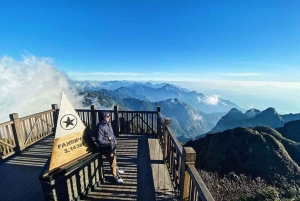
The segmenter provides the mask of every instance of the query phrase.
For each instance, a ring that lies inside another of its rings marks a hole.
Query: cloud
[[[0,58],[0,122],[4,122],[9,120],[9,114],[14,113],[18,113],[20,117],[22,117],[40,112],[51,109],[51,104],[60,104],[61,94],[64,91],[68,98],[75,108],[81,107],[81,97],[75,96],[75,89],[73,89],[71,83],[66,74],[57,70],[54,66],[53,60],[49,58],[40,58],[27,54],[21,61],[17,61],[12,58],[7,56]]]
[[[199,121],[203,119],[202,116],[195,114],[190,117],[195,121]]]
[[[224,73],[220,75],[225,76],[239,77],[243,77],[254,76],[260,76],[265,74],[263,73]]]
[[[188,113],[192,120],[195,121],[200,121],[204,118],[202,116],[194,112],[193,110],[189,110]]]
[[[217,105],[220,101],[220,96],[218,95],[213,95],[209,96],[206,96],[202,97],[198,96],[197,98],[198,102],[203,102],[209,105]]]
[[[176,73],[164,72],[151,72],[147,73],[135,72],[68,72],[68,75],[72,76],[76,75],[74,76],[139,76],[156,75],[162,75],[173,76],[180,75]]]
[[[67,74],[72,75],[80,76],[84,75],[101,76],[106,76],[110,75],[115,76],[137,76],[146,75],[145,73],[141,73],[129,72],[70,72]]]
[[[164,75],[171,76],[175,76],[180,75],[178,73],[164,72],[152,72],[154,73],[150,73],[148,74],[155,75]]]

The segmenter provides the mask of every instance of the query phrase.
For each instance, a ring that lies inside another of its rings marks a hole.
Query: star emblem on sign
[[[74,115],[70,114],[66,114],[68,115],[65,115],[61,118],[60,123],[61,127],[66,130],[70,130],[74,128],[77,124],[77,119]]]

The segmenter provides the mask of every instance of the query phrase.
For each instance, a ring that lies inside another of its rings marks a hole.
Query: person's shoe
[[[119,174],[124,174],[125,171],[123,170],[117,169],[119,170],[117,170]]]
[[[114,178],[117,183],[118,183],[122,184],[123,182],[123,180],[119,177],[121,176],[117,176],[115,177]]]

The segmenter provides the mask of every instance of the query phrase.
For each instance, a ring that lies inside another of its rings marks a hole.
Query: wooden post
[[[91,110],[91,121],[92,125],[91,126],[91,130],[92,128],[93,132],[96,127],[96,114],[95,109],[96,111],[96,106],[94,105],[92,105],[90,106]]]
[[[56,128],[58,119],[58,115],[59,111],[58,106],[57,104],[52,104],[51,106],[54,111],[53,112],[53,125],[54,123],[52,132],[55,133],[56,132]]]
[[[159,106],[157,106],[157,112],[160,113],[161,111],[161,107]]]
[[[159,119],[159,116],[161,115],[159,115],[161,111],[161,107],[159,106],[157,106],[157,131],[158,139],[161,140],[162,138],[162,126],[161,119]]]
[[[25,137],[23,132],[22,131],[21,123],[19,117],[17,113],[15,113],[8,115],[10,116],[10,120],[13,121],[12,128],[14,138],[16,145],[16,151],[21,151],[25,149]]]
[[[196,157],[196,153],[192,147],[183,147],[182,152],[182,158],[180,174],[180,201],[185,201],[189,200],[190,182],[190,176],[188,173],[186,166],[189,164],[195,164]]]
[[[120,126],[119,117],[119,113],[118,115],[119,107],[120,106],[114,106],[114,110],[115,124],[115,133],[116,137],[119,137],[120,128],[119,124]]]
[[[167,157],[169,152],[168,151],[168,137],[169,139],[168,130],[170,129],[171,125],[171,119],[169,118],[165,118],[164,121],[164,146],[163,144],[164,148],[164,150],[163,157],[165,161]]]

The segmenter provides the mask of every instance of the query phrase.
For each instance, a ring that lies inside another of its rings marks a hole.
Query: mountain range
[[[299,166],[300,162],[300,143],[287,138],[277,131],[269,127],[263,126],[259,126],[252,128],[239,127],[212,134],[208,134],[204,137],[196,140],[188,142],[184,145],[193,147],[196,152],[196,167],[211,172],[216,172],[220,174],[226,174],[233,172],[240,174],[251,175],[253,178],[260,177],[267,181],[270,184],[283,189],[288,190],[291,188],[299,188],[300,184],[300,170]],[[300,125],[298,120],[297,125],[297,129]],[[286,125],[285,129],[290,125]]]
[[[276,130],[282,134],[282,136],[286,137],[287,138],[297,142],[300,143],[300,120],[294,120],[296,121],[292,121],[285,123],[283,127],[276,128]]]
[[[92,104],[98,105],[97,108],[102,108],[110,109],[115,105],[119,105],[121,110],[126,110],[151,111],[156,110],[156,106],[161,106],[163,115],[172,119],[171,126],[179,140],[184,143],[189,140],[202,137],[207,133],[214,133],[241,126],[248,127],[254,127],[260,125],[270,126],[272,128],[282,127],[287,122],[300,119],[300,114],[289,114],[281,115],[277,113],[275,109],[270,107],[262,111],[255,109],[251,109],[246,111],[240,108],[235,104],[230,101],[223,100],[216,96],[211,97],[173,85],[166,83],[157,84],[122,81],[102,82],[93,82],[88,81],[76,83],[80,90],[82,95],[84,95],[83,105],[88,106]],[[87,90],[89,89],[99,89],[97,90]]]
[[[219,113],[207,114],[197,110],[191,106],[178,99],[168,99],[163,101],[153,102],[146,101],[135,98],[125,98],[121,95],[112,91],[103,89],[96,91],[86,91],[79,93],[84,96],[83,102],[84,106],[88,106],[95,103],[99,104],[103,108],[111,108],[115,105],[119,105],[120,110],[147,111],[155,111],[158,106],[162,107],[161,112],[164,117],[171,118],[171,127],[174,132],[179,139],[184,142],[189,138],[193,138],[199,135],[206,133],[211,130],[218,121],[223,114],[224,113]]]
[[[272,128],[276,128],[281,127],[287,122],[300,119],[300,114],[289,114],[281,115],[276,112],[275,108],[270,107],[265,110],[261,111],[260,111],[256,109],[251,109],[247,111],[244,113],[241,111],[235,108],[231,109],[225,116],[221,117],[221,118],[216,125],[209,133],[214,133],[219,132],[241,126],[246,127],[253,127],[261,125],[268,126]]]
[[[195,109],[205,113],[222,112],[227,112],[233,108],[237,108],[243,111],[245,111],[234,103],[228,100],[221,99],[219,96],[215,95],[210,96],[206,96],[201,93],[194,91],[190,91],[181,87],[166,83],[157,84],[133,82],[122,81],[104,82],[101,83],[97,82],[78,82],[74,84],[82,91],[95,91],[105,89],[112,91],[122,99],[125,98],[136,98],[145,101],[153,102],[157,102],[169,99],[178,99],[190,105],[195,108]]]

